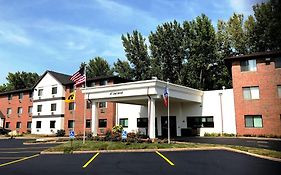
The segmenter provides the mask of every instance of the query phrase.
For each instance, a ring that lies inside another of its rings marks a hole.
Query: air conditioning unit
[[[54,115],[54,112],[51,112],[51,115]]]
[[[52,98],[55,98],[55,95],[52,95]]]
[[[101,108],[101,113],[105,113],[105,108]]]
[[[40,113],[38,113],[38,116],[40,116]]]
[[[41,99],[40,95],[38,98]]]

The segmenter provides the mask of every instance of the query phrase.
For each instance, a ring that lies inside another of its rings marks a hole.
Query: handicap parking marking
[[[94,156],[83,165],[82,168],[85,168],[101,153],[97,152]]]
[[[172,166],[176,165],[175,164],[165,156],[159,152],[157,151],[155,152],[161,157]]]
[[[27,160],[35,157],[37,157],[41,154],[37,154],[27,157],[25,157],[20,159],[5,163],[1,164],[0,163],[0,167],[6,166],[12,164]]]

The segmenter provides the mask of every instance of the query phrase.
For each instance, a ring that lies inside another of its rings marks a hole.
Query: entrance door
[[[161,125],[162,137],[167,137],[168,135],[168,118],[167,116],[162,116],[161,119]],[[175,137],[177,136],[176,121],[176,116],[171,116],[169,117],[170,119],[170,135],[171,137]]]

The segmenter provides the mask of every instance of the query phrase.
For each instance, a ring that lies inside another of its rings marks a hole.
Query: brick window
[[[31,129],[32,122],[30,121],[28,121],[27,124],[27,128],[30,129]]]
[[[23,110],[23,108],[22,107],[18,107],[18,111],[17,112],[20,116],[22,114]]]
[[[74,102],[70,102],[72,103],[69,103],[69,110],[74,110],[74,104],[75,106]]]
[[[99,102],[99,108],[106,108],[106,102]]]
[[[107,119],[99,119],[98,127],[100,128],[104,128],[107,127]]]
[[[278,85],[277,88],[279,98],[281,98],[281,85]]]
[[[100,86],[108,85],[107,84],[107,80],[102,80],[104,81],[100,81]]]
[[[74,120],[68,120],[68,128],[74,128],[75,122]]]
[[[50,121],[50,128],[55,128],[55,125],[56,121]]]
[[[33,98],[33,92],[31,92],[33,91],[29,92],[29,98]]]
[[[34,107],[30,106],[28,108],[28,113],[31,114],[32,114],[32,110],[33,108]]]
[[[38,95],[40,98],[43,94],[43,89],[39,89],[38,91]]]
[[[12,111],[12,109],[11,108],[7,108],[7,115],[11,115]]]
[[[56,111],[56,103],[52,103],[54,104],[51,104],[51,111]]]
[[[248,71],[256,71],[257,69],[256,64],[256,60],[254,59],[250,60],[243,60],[240,62],[241,72]]]
[[[10,122],[6,122],[5,124],[5,128],[10,128]]]
[[[260,115],[247,115],[243,116],[245,117],[245,127],[248,128],[261,128],[263,127],[262,116]]]
[[[275,68],[281,68],[281,57],[277,58],[275,60]]]
[[[87,100],[87,109],[91,109],[92,108],[92,104],[90,100]]]
[[[52,87],[52,95],[57,94],[57,87]]]
[[[128,126],[128,118],[120,118],[119,121],[119,125],[121,125],[125,128],[129,127]]]
[[[18,96],[20,100],[23,99],[23,93],[19,93],[19,96]]]
[[[12,100],[12,94],[8,94],[8,100]]]
[[[259,87],[245,87],[241,88],[243,89],[243,96],[245,100],[259,99]]]
[[[92,120],[88,119],[86,121],[86,128],[91,128],[91,121]]]
[[[41,128],[41,123],[43,122],[39,121],[36,121],[36,128]]]
[[[17,122],[16,124],[16,128],[19,129],[21,128],[21,122]]]
[[[37,112],[42,112],[42,105],[37,105]]]

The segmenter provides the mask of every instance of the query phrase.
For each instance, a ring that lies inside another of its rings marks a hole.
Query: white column
[[[150,104],[150,113],[149,117],[150,115],[149,122],[149,137],[152,139],[156,138],[155,137],[155,99],[151,98],[148,103],[149,106]]]
[[[98,102],[93,102],[92,105],[92,130],[93,136],[97,136],[98,120],[98,109],[97,111]]]

